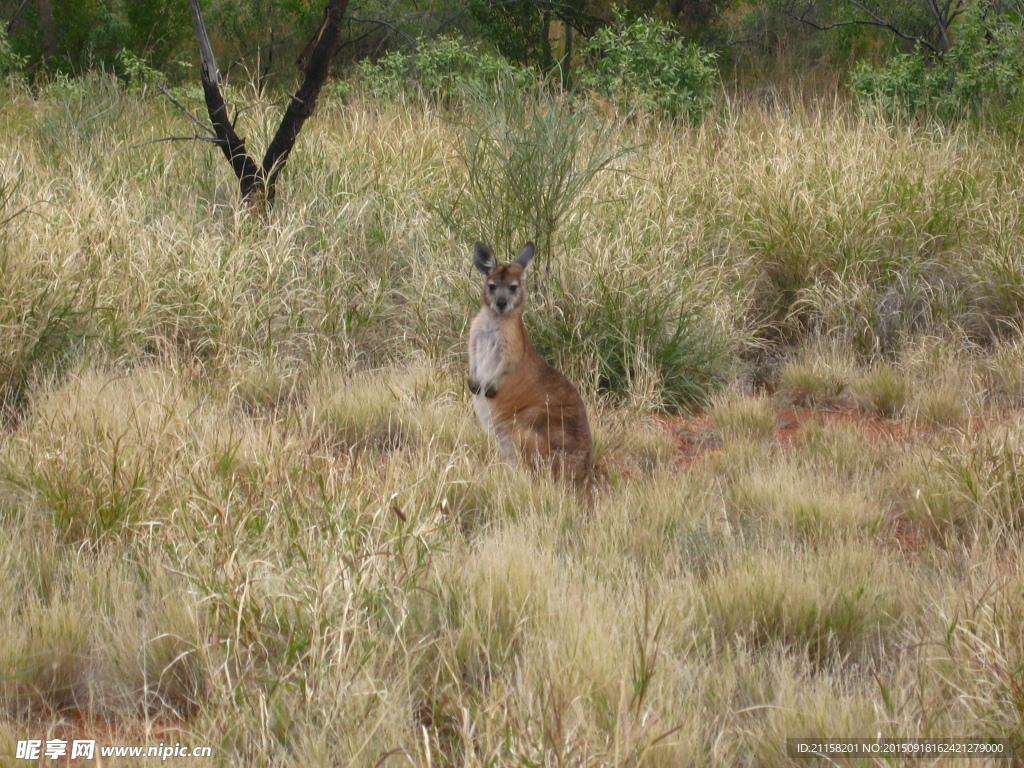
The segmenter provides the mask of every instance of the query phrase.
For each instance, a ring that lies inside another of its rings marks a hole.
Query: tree
[[[490,0],[486,2],[474,3],[467,6],[484,37],[492,43],[504,57],[520,65],[538,65],[542,71],[550,71],[557,63],[563,70],[563,76],[567,76],[571,63],[574,31],[588,37],[603,23],[585,0]],[[556,62],[556,52],[552,44],[556,24],[561,26],[560,49]]]
[[[116,72],[118,58],[127,52],[157,69],[165,69],[190,40],[189,15],[187,5],[182,1],[152,0],[0,0],[0,17],[4,18],[13,49],[34,69],[56,69],[68,73],[79,73],[96,66]]]
[[[326,79],[338,42],[348,0],[330,0],[325,10],[323,24],[306,47],[303,82],[296,94],[291,97],[281,123],[264,156],[262,164],[258,164],[247,152],[244,139],[238,136],[228,116],[227,107],[219,86],[219,72],[199,6],[198,0],[189,0],[200,51],[201,75],[207,108],[218,144],[239,180],[241,194],[248,202],[273,203],[276,181],[287,160],[302,125],[312,115],[321,89]]]

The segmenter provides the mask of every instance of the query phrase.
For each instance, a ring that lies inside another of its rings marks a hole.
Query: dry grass
[[[771,404],[766,398],[741,396],[733,393],[726,393],[712,402],[709,411],[712,423],[724,443],[747,440],[764,443],[774,437],[776,429],[776,417]]]
[[[110,743],[160,743],[170,723],[178,742],[212,746],[221,765],[684,766],[784,765],[787,736],[1021,736],[1021,563],[1024,491],[1019,415],[984,410],[1020,405],[1018,301],[1012,282],[1024,238],[1024,165],[996,136],[875,123],[836,107],[830,113],[731,104],[696,129],[639,124],[614,129],[621,145],[647,147],[585,186],[561,237],[562,255],[536,276],[527,323],[540,328],[591,407],[601,478],[591,505],[563,484],[505,467],[473,418],[464,383],[463,340],[475,300],[467,243],[453,233],[474,220],[458,203],[466,169],[455,159],[462,132],[429,104],[328,103],[306,129],[282,179],[279,206],[262,221],[240,206],[225,163],[206,145],[127,147],[141,123],[156,137],[180,132],[180,117],[97,76],[40,95],[7,89],[0,110],[0,182],[11,191],[7,213],[27,204],[0,237],[0,369],[4,423],[0,446],[0,754],[7,760],[17,740],[88,730]],[[701,462],[679,464],[673,420],[655,413],[688,373],[655,355],[656,333],[616,346],[615,321],[639,315],[724,340],[703,380],[743,392],[759,351],[780,356],[777,400],[726,394],[711,402],[721,444]],[[807,428],[785,446],[773,439],[776,409],[787,402],[843,408],[850,390],[864,405],[917,431],[908,440],[877,438],[839,423]],[[251,142],[264,140],[273,109],[262,105],[245,114]]]
[[[881,417],[890,418],[901,416],[906,408],[910,397],[911,385],[907,377],[891,365],[881,365],[874,368],[855,382],[853,386],[858,404],[866,410]]]

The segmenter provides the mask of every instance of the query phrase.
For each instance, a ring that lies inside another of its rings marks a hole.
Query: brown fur
[[[593,472],[592,440],[585,406],[575,386],[541,357],[532,345],[523,322],[526,294],[521,282],[534,252],[533,243],[528,243],[513,263],[498,265],[487,245],[478,242],[475,248],[475,265],[484,274],[482,308],[471,325],[469,344],[470,373],[469,384],[478,416],[486,429],[494,434],[505,458],[513,464],[519,459],[530,466],[550,466],[555,474],[579,482],[589,481]]]

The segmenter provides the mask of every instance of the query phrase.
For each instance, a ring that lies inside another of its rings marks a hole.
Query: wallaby
[[[483,283],[482,306],[471,325],[469,339],[469,385],[475,410],[484,428],[494,435],[504,459],[515,466],[518,458],[532,466],[550,466],[556,475],[581,483],[589,481],[593,471],[592,440],[585,407],[579,392],[568,379],[548,364],[533,347],[523,322],[526,293],[523,283],[525,272],[535,253],[535,245],[529,241],[510,264],[499,265],[488,245],[478,241],[474,247],[473,261],[476,268],[486,276]]]

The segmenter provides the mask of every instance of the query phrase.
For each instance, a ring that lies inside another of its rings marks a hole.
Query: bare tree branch
[[[728,38],[725,42],[726,45],[731,46],[743,46],[751,44],[764,39],[767,35],[766,31],[762,30],[752,33],[741,38],[736,38],[732,36],[732,30],[730,29]]]
[[[216,136],[215,132],[212,127],[204,123],[193,113],[189,110],[162,85],[157,84],[157,89],[165,96],[187,116],[192,120],[192,122],[209,134]]]
[[[299,132],[306,119],[313,113],[319,93],[327,77],[340,34],[341,23],[349,0],[329,0],[321,27],[307,46],[308,59],[303,69],[305,77],[297,93],[291,96],[280,125],[267,150],[261,166],[257,164],[247,152],[244,139],[238,136],[227,114],[227,108],[219,87],[219,73],[197,0],[189,0],[200,51],[201,75],[206,103],[218,144],[226,156],[239,180],[243,198],[254,201],[260,193],[266,202],[272,202],[278,175],[285,164]]]
[[[383,26],[388,27],[388,32],[384,35],[383,40],[387,40],[391,32],[394,28],[393,25],[381,23],[365,32],[358,37],[347,40],[344,44],[345,46],[357,44],[371,35]]]
[[[259,55],[263,50],[267,50],[271,55],[275,49],[296,41],[298,35],[292,34],[284,37],[278,40],[272,40],[270,44],[266,44],[258,42],[245,48],[226,66],[225,75],[229,75],[237,67],[244,65],[249,58],[255,54]]]
[[[238,136],[228,118],[226,105],[219,87],[219,72],[199,6],[198,0],[189,0],[196,34],[199,43],[201,66],[200,70],[207,109],[219,144],[240,182],[242,195],[247,198],[251,197],[259,183],[259,168],[247,153],[244,140]]]
[[[5,32],[10,34],[17,20],[28,2],[28,0],[22,0],[22,1],[11,18],[5,25]]]
[[[928,7],[932,15],[939,33],[942,46],[944,51],[948,50],[951,46],[950,40],[948,34],[948,29],[957,16],[963,12],[963,0],[956,0],[956,6],[953,5],[953,0],[946,0],[944,7],[940,10],[935,0],[927,0]]]
[[[313,112],[322,86],[326,80],[340,34],[341,25],[349,0],[330,0],[325,11],[325,18],[319,31],[311,44],[312,48],[305,69],[305,77],[299,91],[292,97],[278,130],[266,152],[262,167],[268,200],[272,200],[276,178],[285,164],[301,127]]]
[[[168,142],[191,141],[195,141],[215,143],[220,143],[217,138],[209,136],[201,136],[197,134],[191,136],[171,136],[154,139],[122,147],[114,151],[112,154],[116,154],[122,152],[147,146],[154,144]]]
[[[927,4],[935,22],[939,35],[942,50],[946,51],[950,48],[950,43],[947,30],[947,23],[934,0],[927,0]]]
[[[374,24],[376,28],[385,27],[403,37],[415,48],[417,44],[417,40],[390,22],[379,19],[369,19],[350,16],[346,16],[345,20],[370,24]]]
[[[790,17],[821,31],[852,25],[861,25],[874,26],[886,29],[902,39],[920,44],[939,56],[944,52],[925,38],[918,36],[908,35],[887,21],[876,14],[856,0],[846,0],[852,5],[871,17],[870,19],[853,19],[825,24],[819,24],[807,18],[807,14],[812,10],[813,4],[809,5],[800,16],[787,12]]]

